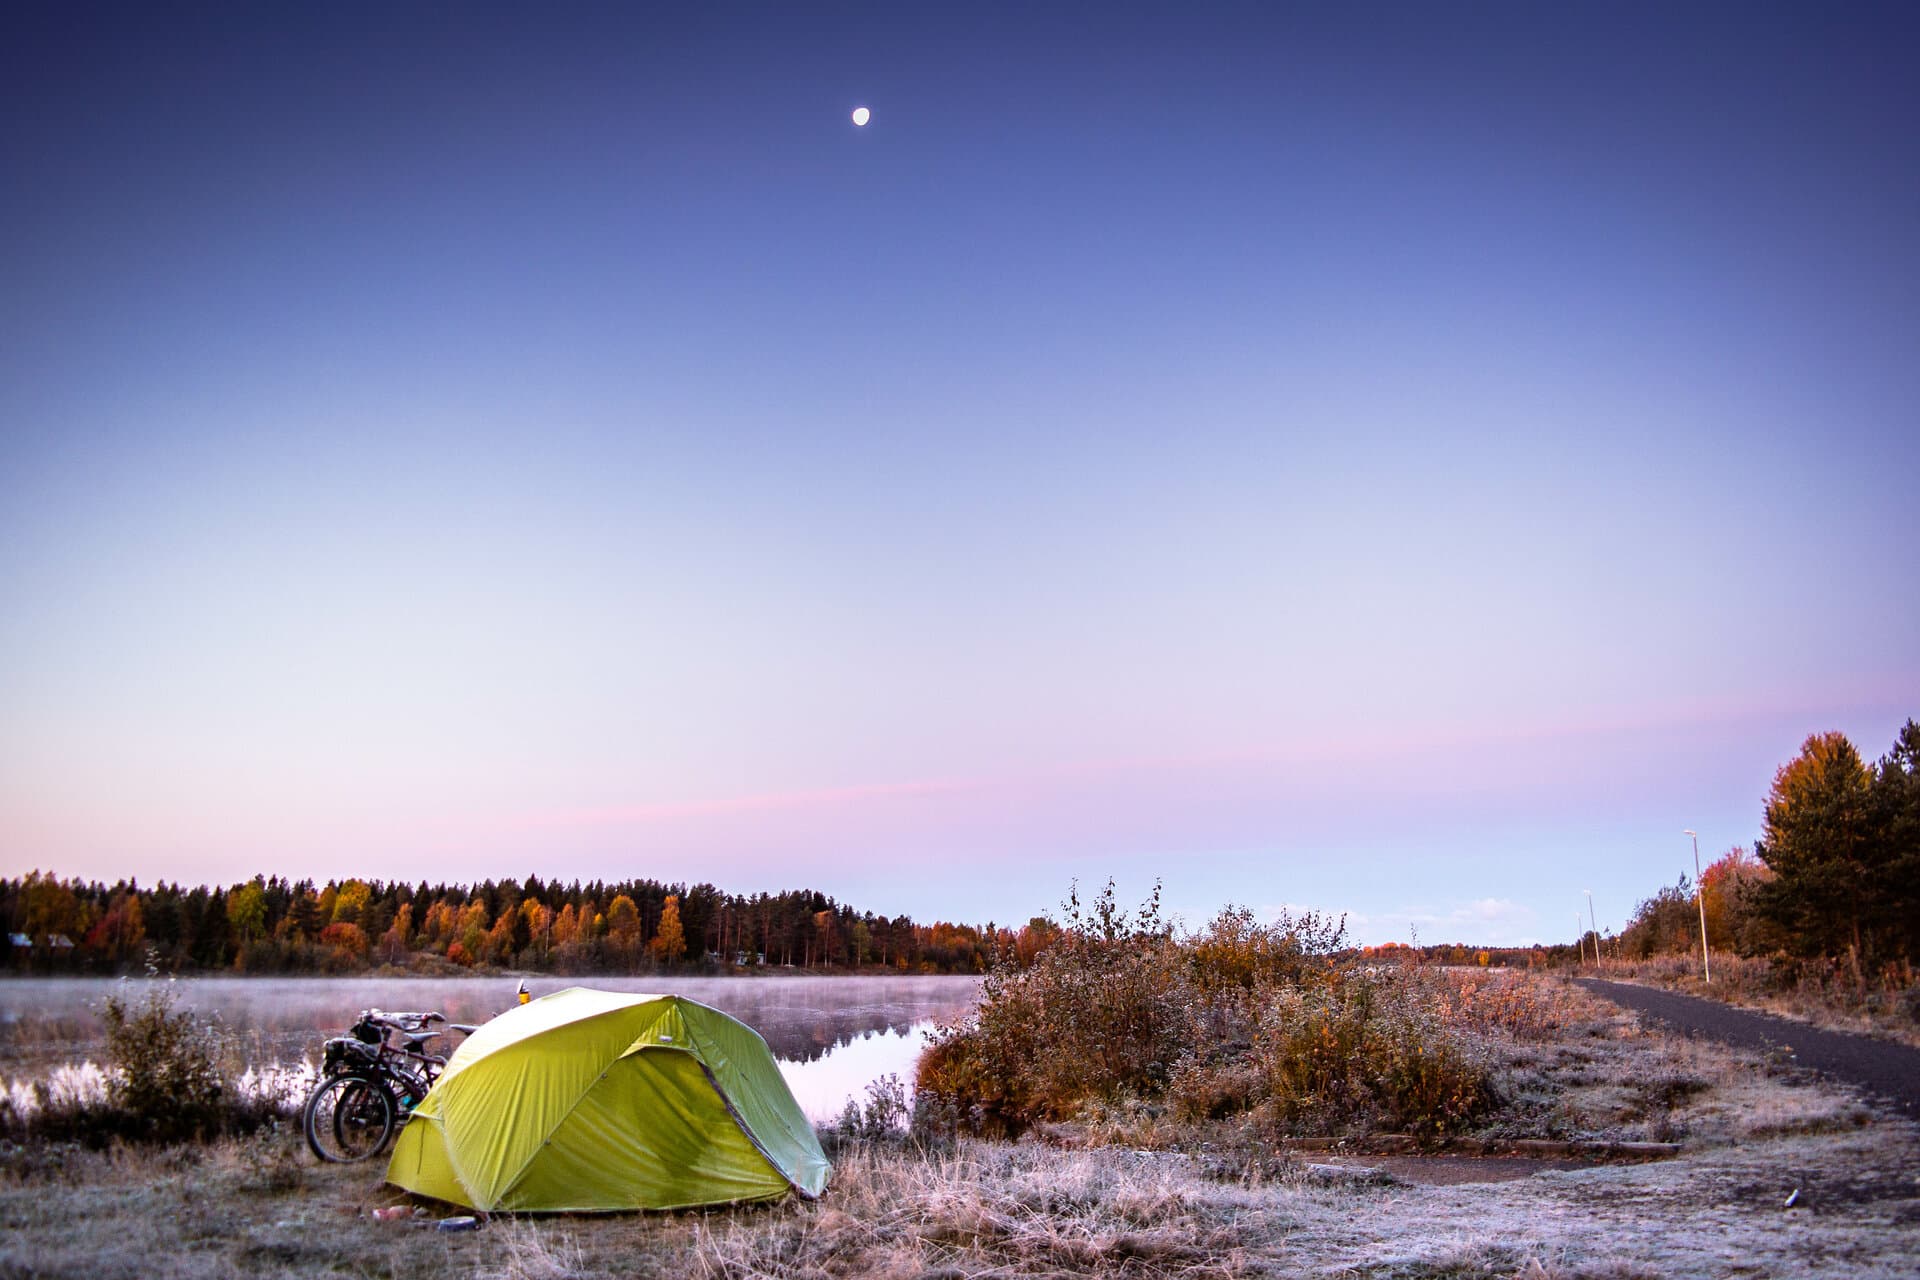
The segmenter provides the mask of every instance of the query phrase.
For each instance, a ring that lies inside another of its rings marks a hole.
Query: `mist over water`
[[[0,1074],[14,1078],[42,1077],[57,1068],[100,1058],[105,1045],[100,1005],[114,990],[139,1000],[151,980],[171,987],[181,1008],[218,1021],[245,1065],[258,1067],[317,1059],[324,1038],[342,1033],[362,1009],[437,1011],[454,1023],[481,1023],[513,1006],[519,978],[272,978],[194,977],[173,979],[26,978],[0,981]],[[815,1121],[831,1120],[871,1082],[892,1072],[909,1081],[929,1029],[965,1015],[978,999],[978,979],[969,977],[777,977],[668,979],[595,976],[529,978],[528,988],[535,997],[572,986],[685,996],[721,1010],[755,1028],[766,1040],[803,1109]],[[438,1047],[450,1051],[461,1037],[451,1032]]]

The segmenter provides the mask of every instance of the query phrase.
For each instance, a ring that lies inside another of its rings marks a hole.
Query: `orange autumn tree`
[[[680,917],[678,896],[669,894],[665,897],[659,928],[649,948],[657,959],[670,962],[679,960],[686,953],[686,943]]]
[[[1758,887],[1774,878],[1772,871],[1742,846],[1735,846],[1704,869],[1701,875],[1708,935],[1712,949],[1748,954],[1771,949],[1768,944],[1778,945],[1767,932],[1766,924],[1755,916],[1754,896]]]
[[[605,922],[608,939],[621,957],[631,956],[638,945],[642,930],[642,924],[635,901],[627,894],[619,894],[612,900],[605,915]]]

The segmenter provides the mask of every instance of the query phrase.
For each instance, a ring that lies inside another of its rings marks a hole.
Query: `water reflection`
[[[914,1066],[926,1045],[926,1034],[939,1024],[930,1018],[903,1029],[888,1027],[842,1041],[835,1047],[808,1060],[781,1059],[780,1069],[807,1118],[819,1124],[837,1119],[849,1101],[865,1101],[867,1086],[890,1074],[899,1076],[907,1085],[910,1098]]]
[[[577,984],[630,992],[664,991],[701,1001],[739,1018],[763,1034],[807,1115],[816,1120],[835,1119],[849,1098],[862,1098],[868,1083],[891,1072],[909,1080],[929,1028],[962,1017],[978,997],[977,979],[947,977],[877,978],[797,977],[682,979],[600,977],[535,979],[528,984],[536,996]],[[512,1006],[517,979],[233,978],[184,978],[170,983],[180,1006],[221,1022],[249,1066],[311,1060],[324,1037],[341,1032],[361,1008],[438,1010],[454,1022],[480,1022]],[[0,1074],[44,1079],[56,1068],[99,1058],[105,1040],[99,1012],[103,999],[116,989],[137,1000],[147,983],[71,978],[0,979]]]

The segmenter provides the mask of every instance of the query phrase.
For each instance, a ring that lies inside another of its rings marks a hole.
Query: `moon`
[[[861,106],[854,109],[851,115],[852,122],[858,127],[863,127],[867,125],[871,117],[871,113],[867,107]]]

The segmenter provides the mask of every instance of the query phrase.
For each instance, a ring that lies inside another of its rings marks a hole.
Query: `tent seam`
[[[729,1116],[749,1142],[775,1172],[785,1180],[793,1191],[808,1201],[817,1200],[818,1194],[809,1191],[795,1180],[794,1176],[769,1151],[747,1123],[706,1062],[696,1055],[690,1054],[700,1066],[703,1073]]]

